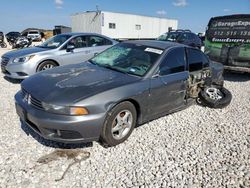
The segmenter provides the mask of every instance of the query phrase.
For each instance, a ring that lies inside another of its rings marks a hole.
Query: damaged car
[[[223,87],[223,65],[211,62],[204,53],[197,49],[177,43],[157,41],[142,41],[129,41],[120,43],[108,49],[89,60],[84,63],[59,67],[38,73],[25,80],[21,84],[21,89],[15,96],[16,106],[16,110],[22,122],[28,126],[45,139],[66,143],[78,143],[94,141],[98,141],[106,146],[114,146],[123,142],[129,137],[136,125],[139,125],[160,117],[186,108],[192,104],[196,103],[215,108],[222,108],[228,105],[231,100],[231,94],[227,89]]]

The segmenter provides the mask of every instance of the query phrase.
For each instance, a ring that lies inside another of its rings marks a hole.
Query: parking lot
[[[1,100],[0,107],[0,145],[0,187],[42,187],[133,187],[203,187],[250,187],[250,79],[249,75],[244,74],[226,73],[225,78],[225,87],[231,91],[233,96],[231,104],[223,109],[212,109],[194,105],[185,110],[155,120],[136,128],[126,142],[111,148],[105,148],[97,143],[84,145],[72,146],[77,148],[75,151],[84,155],[82,159],[67,154],[70,150],[62,150],[60,145],[46,141],[35,135],[23,125],[22,126],[15,112],[14,94],[20,89],[20,82],[7,79],[0,73]],[[67,171],[64,177],[60,179],[67,167],[76,161]],[[9,49],[0,49],[0,56],[4,53]],[[27,136],[26,132],[32,134],[36,139],[31,136]]]

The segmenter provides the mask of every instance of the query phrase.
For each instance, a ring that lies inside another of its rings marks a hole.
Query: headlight
[[[25,56],[17,58],[16,58],[12,61],[15,63],[24,63],[28,61],[34,57],[36,55],[32,55],[28,56]]]
[[[77,115],[75,116],[82,115],[86,115],[88,114],[88,110],[86,108],[82,107],[77,107],[61,106],[55,105],[44,103],[42,101],[42,105],[45,110],[49,112],[60,114],[69,115]]]

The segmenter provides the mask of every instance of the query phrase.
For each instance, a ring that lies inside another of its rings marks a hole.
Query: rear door
[[[187,84],[188,77],[189,75],[186,69],[186,64],[185,51],[184,47],[180,47],[170,50],[161,63],[158,68],[158,74],[151,79],[150,94],[150,111],[153,116],[157,116],[160,114],[165,114],[173,111],[185,105],[185,99]]]
[[[187,58],[189,66],[189,71],[192,75],[192,72],[199,71],[200,71],[204,68],[208,67],[209,65],[209,61],[208,59],[200,50],[191,48],[187,48]]]
[[[86,37],[89,52],[88,54],[89,58],[91,58],[97,54],[112,46],[113,44],[114,43],[110,40],[100,36],[94,35],[89,35],[88,37],[87,35],[87,39]]]

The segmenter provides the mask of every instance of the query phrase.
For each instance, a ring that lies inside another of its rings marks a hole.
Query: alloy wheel
[[[112,130],[111,128],[112,135],[114,139],[119,140],[125,137],[129,132],[132,126],[133,120],[133,116],[131,112],[127,110],[122,110],[124,111],[119,112],[113,121],[112,126]]]
[[[219,100],[223,98],[223,94],[222,93],[219,89],[215,88],[208,88],[206,89],[206,93],[211,99],[215,100]]]

